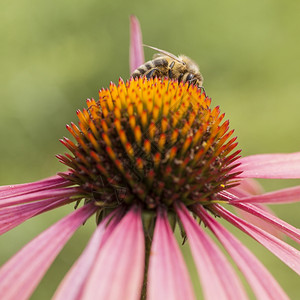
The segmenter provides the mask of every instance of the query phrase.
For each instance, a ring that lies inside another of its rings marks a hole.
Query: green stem
[[[143,285],[142,289],[141,300],[146,300],[147,292],[147,278],[149,263],[150,253],[151,247],[151,243],[152,241],[150,237],[149,236],[145,236],[145,261],[144,278]]]

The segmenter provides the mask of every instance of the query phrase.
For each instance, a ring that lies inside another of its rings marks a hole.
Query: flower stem
[[[144,275],[143,288],[142,286],[141,300],[146,300],[147,292],[147,278],[149,263],[150,254],[152,239],[151,237],[146,235],[145,238],[145,264]]]

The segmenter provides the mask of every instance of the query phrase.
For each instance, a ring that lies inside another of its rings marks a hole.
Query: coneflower
[[[67,172],[36,182],[0,188],[0,232],[4,233],[34,216],[72,202],[76,202],[76,210],[42,233],[23,248],[0,269],[0,291],[2,299],[28,299],[59,252],[78,227],[95,213],[97,227],[90,241],[80,257],[70,270],[58,288],[52,299],[196,299],[185,263],[173,233],[175,227],[179,225],[183,239],[189,243],[202,286],[204,299],[247,299],[247,295],[231,264],[205,231],[210,230],[222,244],[246,278],[257,299],[289,299],[285,293],[268,271],[243,244],[217,221],[220,217],[243,231],[264,246],[296,272],[300,274],[300,256],[298,251],[275,236],[273,231],[283,233],[299,243],[299,230],[274,216],[262,205],[270,203],[286,203],[299,201],[300,186],[254,196],[255,188],[249,178],[300,178],[300,153],[284,154],[265,154],[241,158],[235,137],[219,107],[211,107],[211,101],[203,91],[194,86],[163,78],[150,79],[140,78],[119,82],[99,91],[99,100],[88,99],[86,108],[77,111],[78,125],[72,123],[66,127],[74,139],[63,138],[62,142],[70,152],[58,156],[59,160],[69,168]],[[144,62],[140,30],[137,18],[131,17],[131,71]],[[245,219],[237,216],[224,207],[228,204],[244,212]]]

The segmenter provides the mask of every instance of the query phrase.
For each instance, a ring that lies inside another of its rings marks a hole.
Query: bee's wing
[[[176,56],[171,53],[168,52],[164,50],[162,50],[158,48],[143,44],[143,46],[150,48],[157,51],[162,54],[166,55],[175,60],[181,63],[183,62]]]

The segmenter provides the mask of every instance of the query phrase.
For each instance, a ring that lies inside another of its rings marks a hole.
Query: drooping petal
[[[132,15],[130,18],[130,73],[131,73],[140,66],[144,63],[144,55],[142,39],[142,35],[139,22],[137,18],[136,17]]]
[[[261,185],[255,180],[251,178],[245,178],[240,180],[239,185],[236,186],[227,190],[230,192],[235,191],[240,191],[241,193],[243,192],[252,195],[258,195],[263,193],[263,189]]]
[[[259,195],[248,196],[240,197],[236,199],[233,199],[234,202],[251,203],[273,204],[289,203],[298,202],[300,201],[300,186],[295,186],[297,187],[288,188],[284,189]]]
[[[8,197],[6,197],[0,200],[0,208],[25,203],[27,203],[44,199],[48,199],[53,198],[51,199],[55,200],[59,198],[67,197],[78,194],[81,190],[79,188],[75,187],[70,187],[68,188],[61,188],[45,190],[34,192],[29,192],[25,194]]]
[[[256,206],[250,204],[238,203],[234,203],[228,202],[231,204],[261,219],[267,222],[272,226],[281,232],[285,234],[296,241],[296,242],[300,243],[300,230],[287,223],[273,215],[264,210],[263,210]]]
[[[242,158],[239,161],[240,165],[234,169],[234,172],[243,171],[238,177],[245,178],[300,178],[300,152],[295,153],[283,154],[268,154],[254,155]]]
[[[120,222],[114,230],[101,249],[96,258],[93,268],[90,273],[81,299],[86,300],[94,299],[113,300],[117,299],[136,300],[140,299],[143,280],[144,262],[145,256],[144,235],[140,212],[134,207]]]
[[[77,300],[81,299],[82,294],[84,285],[95,262],[98,254],[101,248],[105,242],[107,237],[115,227],[116,223],[115,220],[118,218],[115,218],[109,222],[108,226],[106,221],[110,220],[110,216],[107,216],[98,226],[94,233],[87,246],[83,252],[80,257],[72,267],[64,278],[52,299],[55,300]]]
[[[200,226],[189,214],[186,208],[182,205],[176,208],[176,211],[185,229],[200,278],[202,283],[205,299],[211,300],[220,299],[238,299],[236,300],[247,299],[245,292],[239,280],[232,267],[223,254],[205,233]]]
[[[251,224],[250,224],[231,213],[219,205],[215,205],[215,209],[216,213],[241,230],[246,233],[260,243],[280,259],[292,269],[300,275],[300,252],[286,243],[257,227]]]
[[[234,205],[235,209],[236,209],[238,214],[243,217],[243,219],[276,236],[279,238],[282,238],[282,229],[274,224],[271,223],[264,218],[252,214],[248,211],[241,209],[237,204],[245,202],[253,202],[252,208],[256,207],[258,211],[266,212],[269,217],[269,219],[276,218],[275,213],[264,203],[280,203],[280,201],[285,201],[289,202],[297,197],[298,197],[298,188],[291,188],[274,192],[257,195],[250,195],[245,191],[241,190],[238,186],[225,191],[220,192],[219,195],[222,199],[228,200],[228,203]]]
[[[262,218],[253,214],[252,214],[245,210],[241,209],[235,205],[233,202],[233,206],[239,216],[240,216],[245,220],[250,223],[262,229],[279,238],[282,239],[284,238],[284,235],[280,229]],[[254,203],[253,208],[257,208],[257,210],[264,212],[268,215],[276,218],[275,214],[270,208],[265,205],[261,204],[255,204]],[[228,203],[231,204],[231,202]]]
[[[0,235],[8,231],[29,219],[34,216],[66,204],[73,200],[71,200],[67,197],[68,198],[48,199],[42,200],[35,202],[27,203],[19,205],[6,207],[0,209]]]
[[[220,241],[246,277],[248,282],[252,288],[257,299],[264,300],[279,300],[288,299],[287,296],[279,285],[268,271],[250,251],[226,229],[207,213],[203,207],[198,206],[196,211],[199,216],[212,231]]]
[[[55,258],[67,241],[77,229],[90,215],[94,213],[96,209],[92,204],[88,204],[67,216],[49,228],[25,246],[4,265],[0,268],[0,284],[1,298],[8,300],[19,300],[28,299],[43,276]]]
[[[36,192],[38,191],[51,189],[55,188],[64,187],[72,185],[73,184],[69,181],[65,179],[60,176],[56,175],[42,180],[30,183],[11,185],[1,186],[0,189],[0,199],[12,197],[11,196],[23,195],[27,193]]]
[[[167,299],[178,300],[184,299],[186,300],[195,299],[195,298],[188,272],[181,253],[168,221],[165,211],[160,211],[158,215],[155,227],[154,235],[151,248],[149,266],[147,290],[147,300],[163,300]]]

